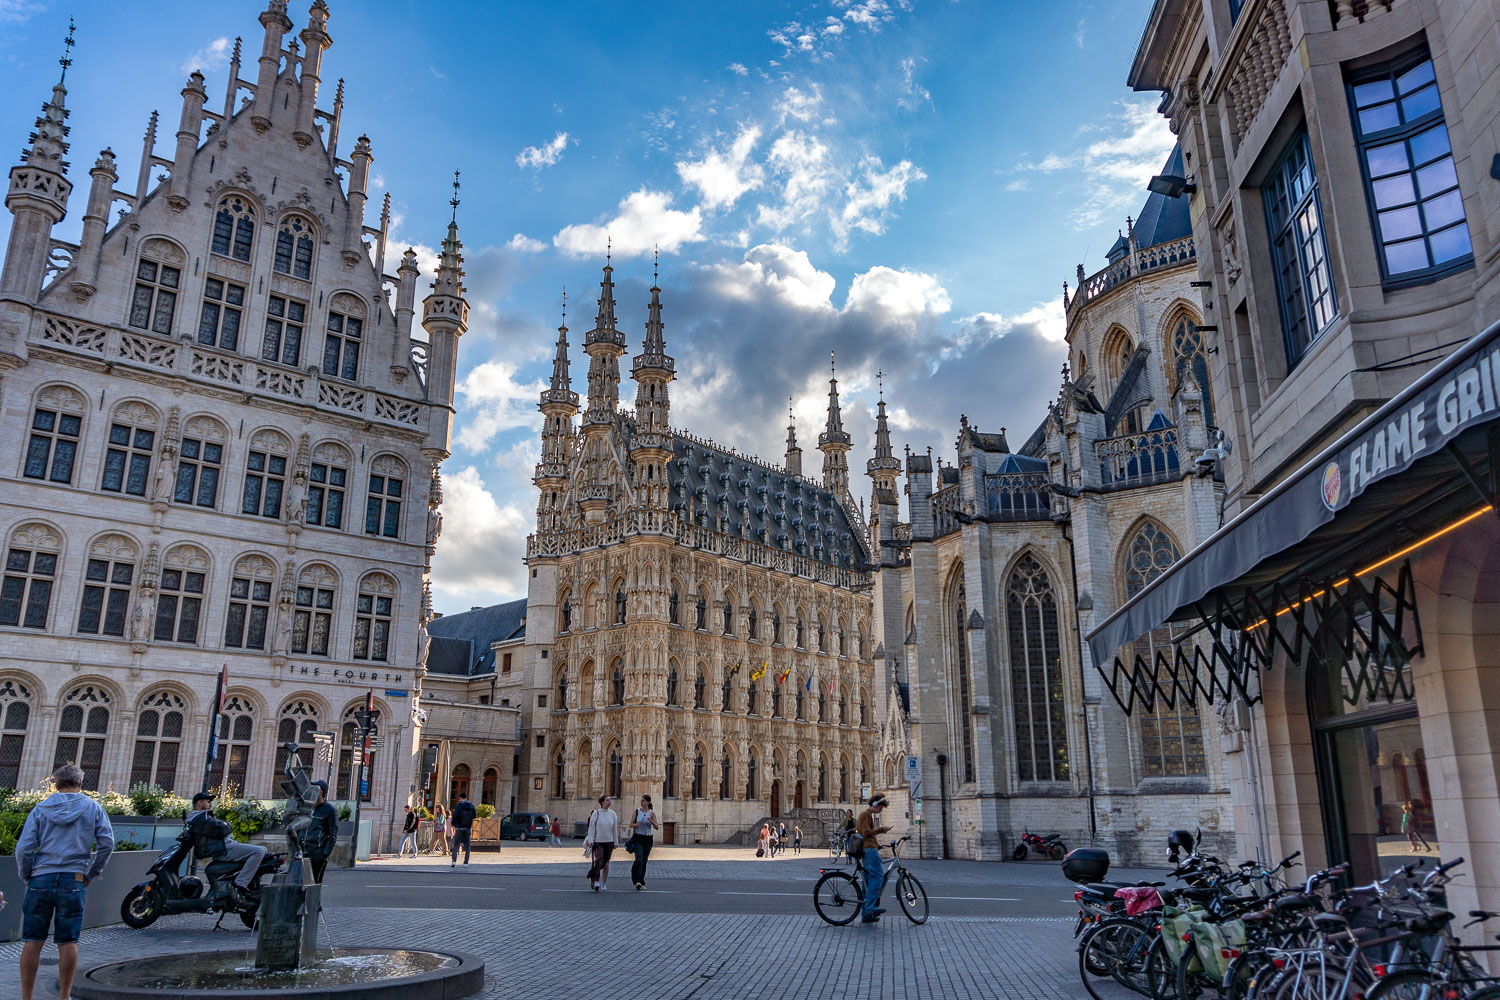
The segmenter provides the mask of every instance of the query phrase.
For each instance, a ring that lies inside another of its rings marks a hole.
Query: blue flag
[[[810,674],[805,683],[805,689],[809,692],[811,691],[812,683],[812,679]]]

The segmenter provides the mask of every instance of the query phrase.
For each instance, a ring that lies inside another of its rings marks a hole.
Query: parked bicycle
[[[815,910],[823,920],[834,925],[847,925],[860,913],[863,905],[864,885],[857,868],[854,874],[842,869],[823,869],[813,891]],[[927,920],[929,912],[927,895],[919,880],[901,863],[900,846],[912,838],[908,834],[889,844],[891,858],[882,860],[886,886],[894,892],[903,912],[912,923],[920,925]]]

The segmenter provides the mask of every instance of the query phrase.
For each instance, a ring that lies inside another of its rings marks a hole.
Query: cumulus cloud
[[[856,230],[873,235],[883,234],[890,208],[895,203],[905,200],[907,187],[926,179],[926,174],[907,159],[886,169],[879,157],[869,156],[861,162],[856,176],[844,186],[844,205],[832,223],[836,246],[846,246],[851,231]]]
[[[936,320],[951,311],[951,298],[934,275],[877,265],[853,278],[844,311],[878,316],[886,327],[893,332],[900,332],[909,338],[931,333]]]
[[[1131,97],[1120,100],[1107,115],[1082,127],[1077,133],[1079,142],[1075,148],[1049,152],[1038,160],[1024,160],[1016,165],[1018,170],[1051,173],[1066,171],[1076,173],[1082,181],[1071,220],[1079,230],[1091,227],[1110,217],[1137,208],[1147,181],[1160,169],[1176,142],[1167,121],[1156,112],[1156,98]]]
[[[761,186],[764,174],[762,168],[750,161],[750,156],[761,135],[760,126],[748,125],[742,127],[728,150],[711,150],[700,160],[680,160],[675,164],[683,183],[698,191],[704,208],[711,210],[730,207],[745,193]]]
[[[556,164],[561,158],[570,140],[569,132],[559,130],[552,140],[541,147],[533,146],[526,147],[516,156],[515,161],[519,167],[539,170]]]
[[[482,447],[501,432],[521,428],[540,429],[541,417],[534,407],[539,394],[546,386],[540,379],[530,383],[521,383],[516,380],[518,366],[515,360],[493,358],[470,370],[456,385],[457,393],[463,397],[465,419],[458,435],[459,443],[470,450]]]
[[[444,525],[433,560],[434,599],[438,610],[449,614],[524,596],[526,588],[525,538],[533,526],[532,512],[513,502],[501,504],[485,483],[477,468],[469,464],[456,472],[446,471],[443,477],[445,500],[443,507]]]
[[[226,65],[232,48],[232,42],[226,35],[214,39],[185,60],[180,67],[182,73],[190,73],[195,70],[202,71],[210,71]],[[6,6],[0,3],[0,20],[6,20],[4,13]]]
[[[743,64],[739,62],[733,62],[726,67],[731,72],[742,77],[748,75],[748,68]]]
[[[601,223],[571,224],[553,236],[553,244],[562,252],[577,256],[603,254],[610,239],[615,254],[626,257],[650,253],[655,247],[672,253],[686,244],[702,241],[702,209],[696,205],[689,212],[671,208],[672,195],[643,187],[622,199],[614,217]]]
[[[544,242],[521,233],[515,233],[506,246],[519,252],[531,254],[543,252],[548,244]]]

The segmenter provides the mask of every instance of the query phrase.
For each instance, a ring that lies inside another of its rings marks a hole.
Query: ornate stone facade
[[[423,323],[426,341],[411,338],[419,272],[411,250],[386,274],[387,209],[377,230],[365,225],[366,182],[374,153],[367,137],[338,153],[342,87],[328,112],[317,107],[329,11],[317,0],[295,39],[283,0],[271,0],[260,19],[265,34],[255,83],[242,82],[237,42],[221,113],[208,110],[202,73],[186,81],[174,156],[158,156],[153,114],[133,191],[119,191],[115,154],[106,148],[93,165],[80,244],[66,244],[50,234],[68,207],[66,87],[55,86],[5,201],[15,219],[0,278],[0,429],[16,446],[0,468],[0,530],[7,556],[0,616],[1,785],[33,787],[60,762],[77,758],[99,788],[149,781],[187,794],[202,786],[213,693],[221,664],[230,676],[218,759],[207,780],[258,797],[274,795],[281,741],[298,742],[311,760],[314,731],[333,731],[342,748],[330,763],[337,797],[351,797],[352,712],[373,686],[383,740],[366,794],[378,845],[385,840],[410,784],[419,653],[415,622],[426,615],[426,577],[438,527],[439,463],[448,455],[456,345],[467,324],[457,226],[450,225]]]

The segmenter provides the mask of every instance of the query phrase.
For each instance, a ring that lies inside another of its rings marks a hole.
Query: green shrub
[[[353,810],[352,805],[346,802],[338,804],[338,819],[341,821],[348,821],[352,818]]]
[[[147,845],[130,837],[116,841],[114,850],[119,851],[136,851],[149,849]]]
[[[130,788],[128,795],[135,815],[153,817],[161,815],[161,811],[168,797],[168,792],[156,785],[143,782],[138,782]]]
[[[433,813],[426,806],[419,806],[416,810],[420,819],[429,821],[433,819]]]
[[[230,824],[235,838],[244,841],[268,826],[273,826],[281,821],[280,809],[267,807],[255,799],[240,799],[230,792],[215,800],[213,814]]]
[[[131,814],[135,807],[130,796],[115,791],[111,789],[101,793],[95,792],[85,792],[91,797],[95,799],[104,809],[107,815],[114,816]]]
[[[487,804],[480,804],[476,806],[476,817],[480,819],[486,819],[495,816],[495,809],[493,805]]]
[[[30,812],[33,808],[47,797],[49,793],[39,790],[18,790],[12,792],[4,802],[3,809],[7,811],[15,811],[20,813],[24,816]]]
[[[169,795],[164,799],[159,811],[156,815],[161,818],[170,818],[185,819],[190,809],[191,804],[188,799],[174,795]]]
[[[17,842],[25,822],[28,813],[12,809],[0,811],[0,855],[14,855]]]

